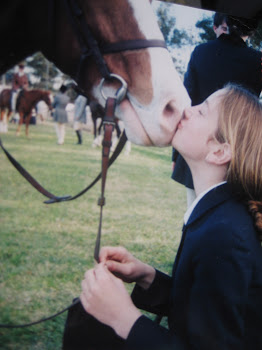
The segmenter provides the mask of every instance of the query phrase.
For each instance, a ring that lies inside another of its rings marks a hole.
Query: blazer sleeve
[[[164,316],[168,314],[172,281],[171,277],[157,270],[156,271],[156,275],[154,280],[152,284],[149,289],[145,290],[137,285],[135,287],[132,293],[131,297],[136,307],[155,314]]]
[[[127,340],[125,349],[136,350],[155,349],[159,350],[168,345],[166,349],[186,350],[182,341],[175,335],[170,332],[164,327],[144,316],[141,316],[135,323],[130,332]],[[145,290],[136,285],[131,296],[134,303],[140,309],[163,316],[167,315],[169,307],[172,284],[172,278],[169,276],[157,270],[156,271],[156,275],[154,280],[149,289]]]
[[[186,330],[185,334],[176,334],[176,329],[172,328],[167,330],[150,320],[145,316],[141,316],[134,324],[127,338],[127,343],[130,349],[209,350],[238,350],[243,347],[244,339],[244,317],[248,294],[248,286],[250,282],[251,274],[250,254],[243,240],[228,229],[228,225],[217,225],[212,235],[203,244],[198,246],[195,252],[192,263],[193,283],[190,289],[190,296],[188,305]],[[172,318],[176,317],[174,310]]]

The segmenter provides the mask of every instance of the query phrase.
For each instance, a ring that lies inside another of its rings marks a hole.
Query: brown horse
[[[94,98],[103,105],[105,104],[99,85],[101,78],[101,62],[105,62],[109,72],[117,74],[125,79],[128,85],[128,92],[126,97],[117,109],[117,115],[124,123],[128,139],[138,144],[166,146],[170,143],[183,110],[190,102],[186,91],[175,69],[170,54],[162,47],[151,47],[149,40],[155,39],[164,40],[160,31],[149,0],[37,0],[11,0],[0,2],[0,27],[1,41],[0,64],[0,74],[4,72],[26,57],[39,50],[62,71],[74,78],[90,100]],[[253,16],[261,7],[261,0],[250,2],[242,1],[240,5],[233,0],[215,0],[216,11],[222,11],[225,4],[231,6],[232,14],[240,15],[239,8],[243,16]],[[202,8],[208,8],[214,0],[204,0],[198,2]],[[107,86],[107,93],[111,91],[116,82],[109,80]],[[148,46],[139,45],[147,39]],[[102,58],[96,54],[97,48],[102,54]],[[89,32],[94,35],[90,41]]]
[[[11,90],[9,89],[5,89],[1,91],[0,96],[0,132],[7,128],[2,127],[5,122],[4,118],[6,112],[6,122],[7,124],[9,120],[12,113],[11,106]]]
[[[109,75],[105,73],[105,62],[108,72],[119,75],[127,82],[128,90],[126,97],[118,107],[116,113],[118,118],[123,121],[128,138],[135,143],[145,145],[155,145],[164,146],[169,145],[176,129],[177,122],[181,117],[183,109],[190,104],[190,100],[178,74],[175,70],[171,57],[166,49],[152,43],[163,39],[149,0],[26,0],[0,1],[0,27],[1,41],[0,64],[0,74],[13,66],[18,62],[39,50],[62,71],[75,79],[90,100],[94,97],[101,105],[105,104],[99,84],[103,75],[107,77],[106,95],[115,91],[116,81],[108,79]],[[217,10],[219,11],[224,3],[230,3],[233,12],[238,10],[240,4],[227,0],[217,0]],[[251,15],[258,10],[254,5],[252,11],[244,10]],[[250,2],[245,2],[247,8],[253,7]],[[205,0],[205,6],[213,1]]]
[[[163,36],[158,26],[157,21],[149,0],[47,0],[12,0],[0,2],[0,31],[1,35],[0,74],[34,52],[40,51],[62,71],[74,79],[90,100],[94,99],[104,106],[105,101],[101,93],[100,84],[103,73],[101,67],[105,63],[109,72],[119,75],[127,82],[128,90],[126,97],[118,107],[116,111],[117,117],[123,121],[129,139],[137,144],[166,146],[170,144],[178,121],[182,114],[183,109],[190,104],[190,100],[179,76],[174,67],[170,54],[163,46]],[[104,95],[115,94],[115,88],[119,86],[117,81],[107,77],[104,89]],[[95,49],[90,49],[94,38],[102,57],[93,54]],[[92,33],[93,39],[89,40],[89,33]]]
[[[29,137],[29,124],[32,114],[32,110],[36,105],[40,101],[44,101],[51,111],[52,106],[49,92],[44,90],[34,89],[36,90],[23,90],[19,95],[17,101],[16,107],[16,111],[19,115],[19,122],[18,127],[16,132],[17,136],[20,134],[21,125],[25,122],[26,129],[26,136]],[[11,109],[11,89],[4,89],[0,95],[0,107],[1,111],[0,122],[3,123],[5,110],[7,114],[7,123],[12,112]]]

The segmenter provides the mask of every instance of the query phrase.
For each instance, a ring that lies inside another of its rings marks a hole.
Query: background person
[[[67,117],[66,107],[70,100],[69,96],[66,93],[68,88],[64,85],[62,85],[59,90],[58,94],[55,95],[53,103],[54,110],[54,114],[53,116],[55,123],[55,127],[57,138],[57,144],[60,145],[64,144],[65,134],[65,125],[68,121],[68,115]]]
[[[78,96],[75,101],[74,118],[74,129],[76,133],[78,141],[77,144],[80,145],[82,144],[82,134],[83,124],[86,124],[87,122],[87,116],[86,109],[87,103],[88,101],[86,97],[82,95],[78,95]]]
[[[247,46],[246,41],[249,36],[254,32],[258,24],[256,20],[239,18],[230,16],[220,16],[221,25],[217,26],[219,22],[215,22],[216,14],[214,18],[214,30],[218,36],[217,39],[197,46],[192,53],[185,76],[184,84],[192,101],[193,106],[199,104],[215,91],[223,87],[226,83],[231,82],[240,84],[254,93],[259,96],[262,88],[261,67],[262,53]],[[172,157],[173,167],[172,179],[186,186],[187,194],[187,202],[189,206],[195,198],[195,193],[191,173],[189,168],[182,156],[177,151],[173,149]],[[228,24],[229,34],[223,32],[226,23]]]
[[[18,95],[21,91],[26,90],[28,89],[29,85],[28,77],[27,76],[24,71],[25,64],[24,62],[20,62],[18,65],[18,71],[13,74],[12,82],[11,99],[11,109],[14,115],[16,111],[16,104]],[[19,117],[18,115],[18,119],[19,121]]]
[[[216,35],[216,39],[217,38],[222,34],[228,34],[229,31],[227,21],[227,15],[220,13],[216,12],[214,15],[213,20],[213,29]]]
[[[82,285],[81,301],[85,310],[101,322],[111,327],[122,340],[127,349],[226,350],[260,350],[262,346],[262,249],[261,245],[262,235],[262,106],[257,97],[241,87],[231,85],[214,93],[204,103],[186,109],[171,144],[181,153],[188,163],[192,172],[197,198],[185,214],[182,238],[173,268],[171,277],[138,260],[123,248],[106,247],[100,251],[100,263],[86,273]],[[167,315],[169,328],[162,327],[142,314],[138,308],[161,315]],[[122,281],[137,283],[131,299]],[[111,350],[113,344],[107,344]]]

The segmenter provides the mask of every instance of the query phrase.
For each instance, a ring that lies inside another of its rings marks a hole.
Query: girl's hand
[[[82,292],[80,296],[80,299],[85,310],[101,322],[113,328],[119,336],[126,339],[134,323],[141,315],[140,311],[135,307],[122,281],[109,272],[106,266],[102,262],[93,269],[89,270],[85,273],[85,278],[82,282]]]
[[[100,252],[100,257],[99,255],[100,262],[104,263],[111,272],[116,276],[120,278],[125,282],[130,283],[135,282],[139,284],[142,288],[147,289],[151,284],[154,279],[155,275],[155,269],[148,265],[137,259],[123,247],[103,247]]]

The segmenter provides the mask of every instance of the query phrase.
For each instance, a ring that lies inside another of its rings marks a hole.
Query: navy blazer
[[[259,96],[262,89],[262,78],[261,67],[262,53],[247,46],[245,42],[240,37],[233,35],[222,34],[215,40],[196,46],[191,56],[185,76],[184,82],[192,102],[192,106],[201,103],[211,94],[215,91],[222,88],[227,82],[233,82],[242,85],[247,89]]]
[[[233,82],[242,85],[258,96],[260,95],[262,88],[262,74],[261,70],[262,58],[262,52],[253,49],[247,46],[245,42],[240,37],[232,35],[222,34],[215,40],[196,46],[191,56],[185,76],[184,80],[184,84],[192,101],[192,105],[196,105],[201,103],[210,95],[217,90],[222,88],[226,83]],[[177,153],[174,157],[177,157],[175,168],[171,178],[189,188],[194,188],[191,173],[187,164],[181,155]]]
[[[133,349],[143,349],[206,350],[262,350],[262,249],[251,217],[245,205],[234,198],[228,185],[224,184],[208,192],[200,201],[195,208],[183,230],[182,238],[173,268],[172,277],[157,271],[155,279],[148,291],[136,286],[131,296],[136,306],[150,312],[168,316],[169,329],[160,326],[143,315],[136,322],[132,328],[127,340],[127,345]]]

